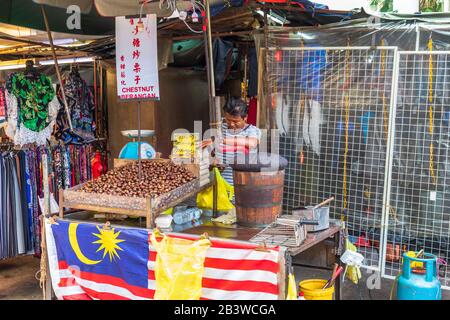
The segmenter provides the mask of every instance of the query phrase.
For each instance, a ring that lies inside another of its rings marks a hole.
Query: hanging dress
[[[4,127],[7,123],[6,124],[7,119],[7,115],[5,91],[6,91],[4,87],[2,86],[0,86],[0,128]]]
[[[8,126],[5,131],[9,138],[13,140],[16,145],[23,145],[35,143],[38,145],[45,145],[52,133],[55,121],[60,105],[55,94],[55,90],[49,78],[44,75],[36,75],[31,77],[21,73],[12,73],[7,82],[7,89],[5,93],[7,103],[8,119]]]
[[[95,125],[94,116],[95,106],[92,93],[84,79],[81,76],[78,71],[71,71],[63,75],[64,92],[70,112],[70,114],[73,130],[71,133],[69,130],[66,113],[63,109],[59,112],[57,120],[57,128],[56,137],[68,144],[78,144],[84,141],[92,141],[95,137]],[[62,95],[59,87],[58,94],[62,104]]]

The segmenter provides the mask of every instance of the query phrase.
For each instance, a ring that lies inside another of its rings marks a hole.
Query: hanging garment
[[[39,153],[36,149],[33,152],[34,169],[33,170],[33,188],[34,186],[33,193],[33,232],[35,239],[35,249],[37,253],[39,250],[39,227],[38,220],[41,213],[40,210],[39,203],[41,184],[38,182],[41,181],[40,170],[40,160]]]
[[[251,124],[255,126],[257,125],[257,99],[256,97],[252,97],[251,99],[250,97],[249,103],[247,123]]]
[[[13,183],[11,174],[12,170],[10,166],[9,158],[9,154],[4,154],[4,161],[5,183],[5,200],[4,207],[6,211],[5,219],[6,225],[6,243],[8,244],[6,257],[11,257],[17,255],[17,243],[15,235],[16,235],[16,228],[14,222],[15,222],[14,215],[14,206],[12,198]]]
[[[280,130],[280,135],[284,136],[285,135],[289,132],[289,114],[290,106],[288,102],[287,96],[280,93],[276,95],[276,119],[277,129]]]
[[[5,92],[5,88],[1,86],[0,87],[0,128],[1,128],[6,125],[7,118],[6,101]]]
[[[13,141],[14,141],[15,135],[17,129],[18,119],[17,110],[18,112],[17,105],[17,101],[12,94],[9,94],[8,90],[5,90],[5,99],[7,107],[6,112],[7,125],[6,125],[5,129],[5,133],[8,138]]]
[[[92,178],[90,160],[95,150],[92,146],[74,146],[68,147],[59,145],[51,147],[35,147],[15,152],[6,152],[0,155],[0,259],[10,258],[21,254],[32,253],[40,257],[41,230],[40,221],[41,212],[38,199],[43,197],[43,175],[44,171],[42,159],[45,153],[48,159],[48,173],[49,191],[57,196],[57,190],[72,187],[71,181],[66,179],[70,176],[71,171],[75,173],[77,179],[76,183],[83,183]],[[75,162],[70,163],[70,152]]]
[[[22,215],[22,224],[24,235],[25,244],[25,248],[27,252],[32,249],[30,228],[29,226],[31,221],[29,215],[28,210],[27,187],[26,156],[24,151],[17,152],[16,159],[17,159],[19,176],[18,178],[19,182],[20,199],[21,203]]]
[[[63,161],[63,157],[61,153],[61,146],[57,146],[54,151],[53,156],[54,161],[53,162],[52,161],[54,170],[55,178],[55,184],[54,189],[58,190],[63,189],[64,185],[64,178]]]
[[[55,120],[60,106],[55,94],[55,90],[50,81],[45,75],[38,75],[34,77],[29,77],[21,73],[12,73],[8,79],[6,97],[8,113],[8,128],[6,132],[9,138],[13,140],[16,145],[23,145],[35,143],[43,146],[50,137],[52,133]]]
[[[14,219],[17,243],[17,253],[22,254],[26,253],[25,248],[25,238],[24,227],[23,229],[24,223],[22,213],[22,206],[20,193],[19,182],[17,173],[17,169],[16,165],[17,165],[15,156],[11,155],[9,159],[12,178],[12,184],[11,197],[14,208]]]
[[[311,147],[315,154],[319,156],[320,154],[320,125],[322,124],[321,107],[320,103],[316,101],[312,100],[307,100],[306,103],[303,122],[303,139],[306,145]]]
[[[248,96],[251,97],[256,97],[258,94],[258,63],[257,59],[256,48],[252,47],[254,48],[249,48],[248,57],[249,70],[248,81]]]
[[[5,259],[7,256],[7,247],[6,226],[6,182],[5,177],[4,160],[2,154],[0,154],[0,259]]]
[[[213,60],[214,68],[215,86],[216,90],[220,90],[230,71],[232,63],[233,63],[232,59],[233,49],[233,43],[229,41],[225,41],[217,37],[213,42]]]
[[[73,186],[71,178],[71,168],[70,155],[70,151],[68,147],[65,147],[63,154],[64,154],[64,184],[66,188],[69,188]]]
[[[310,113],[309,132],[309,136],[311,144],[312,149],[316,155],[320,155],[320,127],[322,123],[321,105],[318,101],[310,100],[310,107],[311,115]]]
[[[25,188],[26,206],[28,225],[28,231],[27,229],[29,240],[29,245],[27,250],[29,251],[33,250],[34,246],[33,231],[33,198],[32,194],[33,190],[31,173],[30,166],[30,156],[29,152],[22,152],[24,157],[25,163],[25,184],[22,186]]]
[[[23,216],[20,191],[19,188],[19,181],[17,177],[16,156],[12,153],[4,153],[0,158],[1,195],[1,227],[0,231],[2,244],[1,254],[0,258],[4,259],[26,253],[25,231],[23,223]]]
[[[303,129],[304,125],[303,124],[302,118],[304,118],[304,113],[305,111],[304,102],[301,97],[297,104],[292,104],[291,109],[289,112],[289,138],[291,138],[292,142],[296,147],[295,152],[296,153],[303,149],[303,135],[304,137]],[[296,157],[294,154],[294,158]]]
[[[302,130],[303,132],[303,140],[307,147],[311,145],[311,142],[309,136],[309,127],[310,117],[309,108],[307,107],[305,107],[304,114]],[[306,105],[308,105],[308,101],[307,100]]]
[[[98,151],[97,151],[94,156],[91,160],[91,173],[92,179],[96,179],[104,173],[106,168],[103,163],[101,153]]]
[[[82,141],[80,140],[91,140],[95,138],[95,124],[94,117],[95,107],[92,93],[85,81],[77,71],[74,68],[72,71],[64,74],[63,77],[64,91],[70,112],[70,115],[73,128],[73,132],[69,133],[68,128],[67,117],[65,110],[61,110],[58,116],[58,126],[59,133],[65,140],[69,139],[68,143],[73,142],[77,143]],[[59,90],[60,101],[62,95]]]

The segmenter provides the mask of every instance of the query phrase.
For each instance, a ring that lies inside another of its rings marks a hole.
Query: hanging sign
[[[157,57],[157,38],[156,15],[151,14],[138,18],[134,18],[116,17],[116,63],[117,91],[119,99],[124,100],[144,100],[148,99],[155,100],[159,100],[158,62]]]

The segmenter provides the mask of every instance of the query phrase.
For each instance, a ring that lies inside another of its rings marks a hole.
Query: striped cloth
[[[205,268],[202,283],[202,300],[273,300],[278,299],[279,289],[278,279],[280,251],[279,247],[270,248],[266,251],[256,251],[257,245],[253,244],[239,243],[222,240],[211,240],[212,244],[206,253]],[[95,273],[81,271],[63,261],[58,261],[57,250],[63,250],[60,244],[56,243],[50,225],[46,224],[47,251],[49,259],[49,266],[53,289],[58,299],[71,300],[122,300],[126,299],[137,300],[153,299],[155,293],[156,285],[154,268],[157,254],[150,241],[150,231],[148,235],[148,288],[129,284],[119,277],[115,277],[105,274],[101,274],[101,270]],[[183,235],[167,235],[195,241],[199,236]]]
[[[223,121],[221,126],[223,138],[238,137],[245,137],[261,139],[261,130],[254,125],[248,124],[242,129],[236,130],[229,129],[225,121]],[[217,156],[223,164],[233,164],[237,156],[246,153],[256,153],[258,149],[256,148],[252,148],[249,150],[244,150],[247,148],[242,148],[222,145],[217,152]],[[227,166],[221,174],[226,181],[233,185],[233,171],[231,167]]]

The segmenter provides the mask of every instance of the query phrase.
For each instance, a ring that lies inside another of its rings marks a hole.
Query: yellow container
[[[333,300],[334,286],[331,287],[324,290],[321,289],[327,282],[327,280],[317,279],[311,279],[299,282],[300,290],[303,293],[306,300]]]

